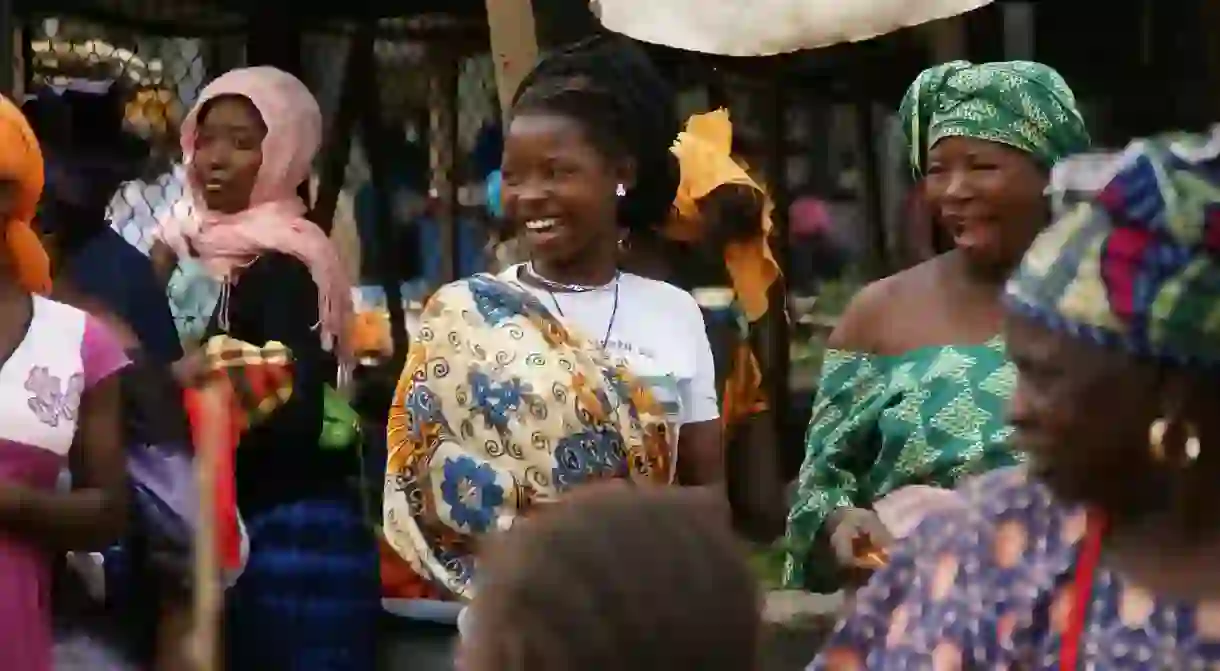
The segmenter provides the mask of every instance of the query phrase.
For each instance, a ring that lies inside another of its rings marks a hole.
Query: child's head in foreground
[[[516,525],[512,530],[492,540],[480,563],[479,594],[471,606],[458,658],[461,671],[752,671],[760,632],[758,586],[740,544],[723,514],[698,492],[674,488],[609,485],[592,487]]]

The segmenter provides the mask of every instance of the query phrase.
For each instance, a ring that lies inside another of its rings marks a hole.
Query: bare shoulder
[[[878,327],[896,312],[908,310],[914,301],[927,289],[939,267],[938,257],[865,285],[850,301],[828,341],[831,348],[874,353],[882,353],[886,349]]]

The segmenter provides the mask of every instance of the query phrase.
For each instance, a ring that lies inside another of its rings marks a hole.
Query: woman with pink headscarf
[[[226,641],[231,671],[278,669],[372,670],[375,665],[376,620],[380,611],[378,562],[375,542],[362,517],[357,492],[350,484],[357,476],[358,461],[351,451],[320,448],[325,388],[335,381],[338,361],[348,356],[344,328],[351,310],[350,291],[334,247],[322,231],[304,217],[307,205],[296,195],[321,144],[322,120],[316,100],[297,78],[268,66],[229,71],[207,87],[182,126],[182,146],[189,173],[188,189],[197,213],[191,220],[165,223],[160,238],[181,257],[194,257],[224,288],[206,334],[222,333],[253,344],[279,341],[292,350],[296,364],[292,400],[242,439],[236,455],[238,503],[250,535],[250,556],[245,572],[229,594]],[[188,359],[178,363],[178,373],[190,377],[194,363]]]

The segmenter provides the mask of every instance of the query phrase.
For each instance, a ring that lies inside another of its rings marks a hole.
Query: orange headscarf
[[[771,233],[773,204],[766,192],[731,155],[732,127],[727,110],[719,109],[712,112],[692,116],[670,151],[678,158],[681,172],[680,183],[675,202],[676,215],[664,227],[662,234],[670,239],[687,242],[698,240],[705,234],[705,225],[697,203],[721,186],[735,184],[754,189],[765,198],[759,234],[752,239],[728,243],[724,252],[726,265],[739,303],[749,322],[756,322],[768,309],[768,291],[780,275],[779,268],[766,240]]]
[[[706,235],[706,223],[699,209],[699,202],[722,185],[741,185],[754,190],[765,198],[758,234],[750,239],[727,243],[723,257],[736,300],[747,320],[752,323],[760,319],[769,309],[768,291],[780,276],[780,269],[768,244],[774,206],[765,189],[731,154],[732,126],[727,109],[692,116],[670,150],[680,163],[680,183],[675,201],[675,214],[661,231],[670,240],[693,242]],[[766,410],[767,404],[761,369],[749,342],[745,340],[739,343],[732,355],[732,363],[722,396],[722,421],[725,429],[731,429],[744,420]]]
[[[6,97],[0,96],[0,179],[11,180],[16,187],[9,220],[3,224],[4,250],[9,256],[20,286],[30,292],[48,294],[51,289],[50,262],[46,251],[31,225],[44,185],[44,164],[39,144],[32,129],[21,110]]]

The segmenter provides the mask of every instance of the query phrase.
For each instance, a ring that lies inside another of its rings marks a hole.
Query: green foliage
[[[824,283],[815,299],[799,301],[794,319],[790,356],[792,371],[793,386],[802,387],[816,386],[817,372],[820,368],[825,349],[826,340],[833,328],[833,324],[846,308],[851,299],[862,286],[862,281],[853,276],[846,276],[837,280]]]

